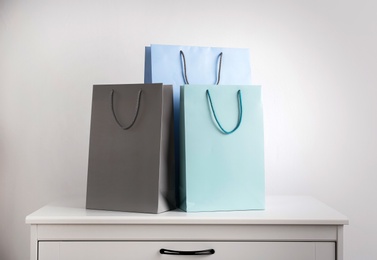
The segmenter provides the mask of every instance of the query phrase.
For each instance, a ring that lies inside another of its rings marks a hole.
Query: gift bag
[[[173,138],[173,110],[172,87],[160,84],[128,84],[126,85],[94,85],[93,90],[92,113],[90,133],[89,161],[88,172],[86,208],[91,209],[112,210],[151,213],[158,213],[174,208],[175,204],[174,151]]]
[[[180,86],[184,84],[206,84],[251,85],[251,80],[250,55],[248,49],[240,48],[225,48],[203,47],[168,45],[153,45],[145,48],[145,64],[144,83],[161,83],[173,85],[174,107],[174,112],[175,152],[175,157],[180,158],[179,153],[180,149],[179,144]],[[176,171],[178,174],[180,161],[176,160]]]
[[[264,155],[263,122],[260,86],[231,85],[227,86],[215,85],[184,85],[181,89],[181,123],[180,134],[181,148],[180,195],[180,208],[188,212],[195,211],[249,210],[264,209],[265,192],[264,177]]]

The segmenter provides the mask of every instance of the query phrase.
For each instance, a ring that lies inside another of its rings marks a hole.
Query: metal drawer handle
[[[161,248],[163,249],[160,249],[160,254],[175,255],[211,255],[215,253],[215,250],[213,249],[200,250],[194,251],[179,251],[175,250],[165,249]]]

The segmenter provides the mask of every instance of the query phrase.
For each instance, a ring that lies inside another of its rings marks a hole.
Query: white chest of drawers
[[[177,210],[155,215],[145,214],[91,210],[85,210],[83,201],[68,201],[49,204],[26,217],[26,223],[31,225],[31,260],[122,260],[129,259],[136,260],[153,259],[170,260],[180,259],[239,260],[253,259],[274,260],[343,260],[343,226],[349,223],[347,218],[343,215],[322,203],[310,197],[278,196],[266,198],[266,211],[254,211],[186,213]]]

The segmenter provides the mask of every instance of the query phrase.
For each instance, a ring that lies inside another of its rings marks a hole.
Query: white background
[[[267,194],[313,195],[349,217],[350,225],[345,228],[345,259],[377,259],[377,190],[377,70],[377,2],[358,0],[337,1],[333,0],[304,1],[252,0],[190,0],[84,1],[35,1],[0,0],[0,259],[9,260],[29,259],[29,227],[23,223],[25,216],[50,201],[70,196],[85,196],[86,184],[92,85],[102,83],[143,83],[144,47],[150,43],[250,48],[253,83],[263,85],[265,131],[265,157]]]

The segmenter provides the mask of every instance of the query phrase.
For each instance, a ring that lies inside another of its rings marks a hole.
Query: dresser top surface
[[[34,212],[26,217],[26,224],[36,224],[41,225],[46,224],[231,224],[286,225],[345,225],[349,223],[347,217],[321,202],[311,197],[303,196],[266,196],[266,210],[237,211],[205,212],[187,213],[179,210],[175,210],[157,214],[151,214],[124,212],[95,210],[85,209],[85,199],[80,199],[58,201],[47,205]]]

